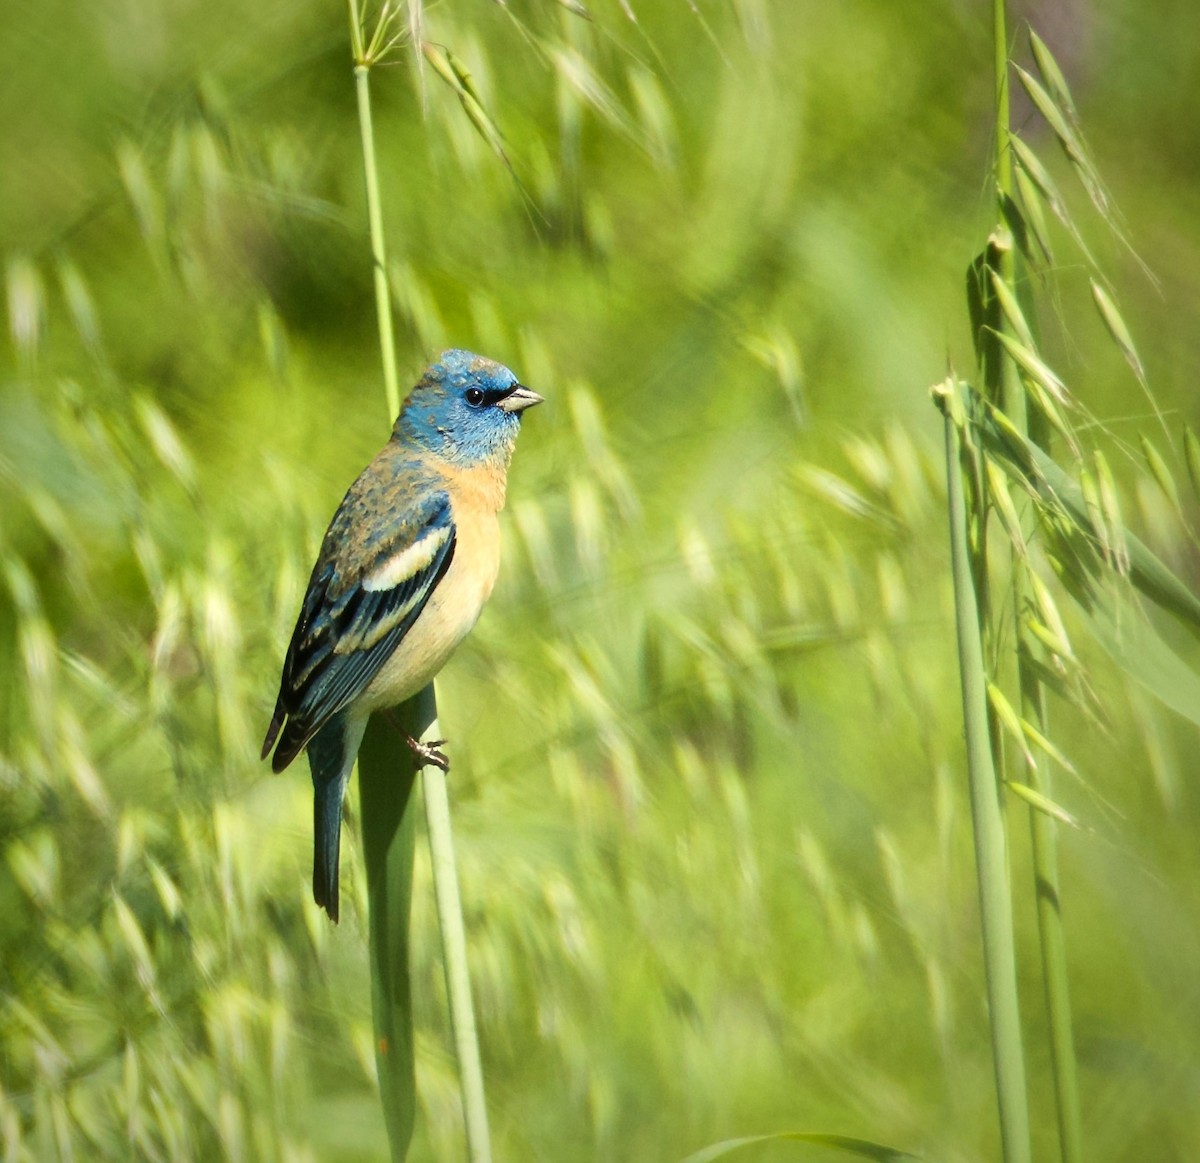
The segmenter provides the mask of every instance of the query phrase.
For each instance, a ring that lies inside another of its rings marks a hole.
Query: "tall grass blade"
[[[1062,1163],[1081,1163],[1083,1156],[1083,1126],[1073,1028],[1072,1009],[1062,911],[1056,821],[1078,828],[1079,823],[1053,800],[1050,774],[1036,761],[1028,770],[1029,785],[1011,782],[1008,787],[1031,806],[1030,824],[1035,880],[1035,895],[1043,974],[1043,989],[1049,1028],[1049,1041]],[[1047,720],[1045,688],[1037,673],[1041,654],[1037,641],[1024,639],[1018,666],[1023,708],[1044,728]],[[1065,758],[1034,726],[1024,721],[1029,735],[1061,764],[1071,769]],[[1017,566],[1032,578],[1033,574],[1023,563]]]
[[[959,434],[950,400],[956,386],[952,383],[935,390],[935,399],[945,412],[945,445],[952,563],[960,676],[967,750],[968,775],[978,881],[994,1067],[1005,1163],[1028,1163],[1030,1156],[1030,1128],[1016,972],[1015,941],[1002,792],[993,761],[988,718],[988,677],[984,663],[974,576],[970,557],[968,516],[963,484],[964,471]]]
[[[413,754],[399,733],[403,730],[418,739],[434,720],[431,692],[422,693],[389,716],[372,715],[359,754],[359,782],[369,913],[369,953],[375,1050],[380,1095],[393,1162],[403,1163],[413,1134],[416,1104],[409,939],[416,819]]]
[[[1019,723],[1030,795],[1045,804],[1031,803],[1030,819],[1046,1007],[1049,1018],[1054,1089],[1064,1163],[1077,1161],[1081,1122],[1071,1028],[1069,983],[1066,972],[1064,936],[1059,911],[1059,880],[1054,819],[1043,808],[1051,803],[1049,778],[1030,751],[1027,740],[1062,757],[1045,736],[1046,714],[1041,646],[1033,635],[1018,629],[1017,671],[1021,712]],[[1017,255],[1005,254],[993,275],[994,293],[1003,310],[996,336],[1004,350],[998,383],[991,379],[995,369],[984,365],[987,399],[1001,403],[1017,433],[1034,435],[1033,445],[1048,445],[1052,430],[1059,433],[1074,456],[1079,454],[1072,428],[1060,410],[1071,405],[1064,385],[1038,355],[1036,340],[1018,301]],[[1021,255],[1032,257],[1028,234],[1032,230],[1044,255],[1050,254],[1040,196],[1027,170],[1041,170],[1035,157],[1026,159],[1026,166],[1012,164],[1024,145],[1012,132],[1008,94],[1009,68],[1005,0],[993,0],[993,47],[997,94],[995,123],[997,202],[1002,215],[1026,228],[1017,240]],[[1037,597],[1023,535],[1013,540],[1012,567],[1014,616],[1021,628]],[[1067,213],[1051,192],[1051,206],[1087,253]],[[1015,390],[1013,368],[1019,368],[1024,393]],[[1052,191],[1047,174],[1040,172],[1042,188]],[[1015,211],[1017,194],[1027,199]],[[1025,392],[1034,407],[1026,408]]]
[[[900,1163],[904,1160],[914,1160],[920,1157],[891,1147],[841,1135],[812,1132],[781,1132],[771,1134],[748,1136],[723,1141],[709,1146],[686,1157],[683,1163],[710,1163],[745,1148],[773,1143],[793,1142],[821,1148],[823,1154],[827,1151],[835,1151],[880,1163]]]
[[[412,1014],[404,999],[408,975],[407,936],[411,890],[411,841],[403,833],[412,826],[407,810],[396,810],[396,766],[389,771],[384,758],[401,759],[381,744],[369,767],[359,772],[365,802],[384,804],[385,815],[375,828],[372,845],[377,858],[368,867],[368,900],[385,902],[385,914],[372,929],[373,999],[377,999],[376,1056],[387,1069],[396,1090],[383,1098],[393,1160],[403,1160],[411,1138],[413,1098],[411,1094]],[[421,771],[450,1003],[465,1109],[468,1145],[472,1163],[487,1163],[491,1156],[480,1062],[471,998],[444,773],[428,765]],[[357,0],[348,0],[366,184],[376,302],[390,426],[400,407],[381,204],[371,114],[369,82],[370,61],[363,52]],[[437,733],[436,697],[432,683],[400,714],[414,716],[419,729],[408,733],[428,743]],[[380,31],[394,12],[385,6],[380,15]],[[408,773],[411,764],[406,756],[397,769]],[[385,34],[378,31],[372,50]]]
[[[386,247],[370,97],[370,66],[364,53],[361,28],[356,0],[348,0],[354,62],[354,71],[367,201],[377,320],[384,377],[389,429],[400,409],[400,395],[395,356],[395,343],[387,275]]]
[[[462,908],[459,896],[445,773],[434,765],[422,768],[422,781],[438,915],[441,932],[445,975],[458,1063],[469,1159],[471,1163],[489,1163],[492,1157],[481,1060],[472,999]],[[428,701],[432,710],[432,692]]]

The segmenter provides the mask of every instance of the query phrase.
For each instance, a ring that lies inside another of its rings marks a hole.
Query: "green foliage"
[[[945,416],[949,507],[963,708],[987,985],[1003,1155],[1007,1163],[1030,1158],[1026,1057],[1020,1011],[1006,831],[1001,801],[1008,790],[1029,805],[1034,887],[1060,1159],[1080,1163],[1086,1151],[1077,1062],[1056,822],[1081,826],[1052,796],[1050,773],[1034,754],[1033,745],[1073,775],[1078,772],[1048,735],[1047,692],[1059,693],[1088,717],[1095,718],[1090,687],[1064,688],[1051,668],[1063,666],[1065,633],[1055,636],[1040,619],[1054,604],[1043,576],[1052,572],[1078,604],[1093,637],[1127,675],[1194,722],[1200,676],[1144,624],[1126,582],[1200,633],[1200,601],[1183,579],[1125,527],[1116,480],[1102,447],[1084,458],[1082,433],[1072,418],[1080,403],[1043,357],[1020,297],[1035,306],[1027,271],[1045,277],[1051,252],[1044,228],[1046,208],[1053,211],[1078,249],[1096,306],[1108,332],[1162,421],[1133,339],[1074,220],[1033,151],[1010,128],[1009,75],[1014,71],[1063,150],[1112,239],[1130,245],[1084,142],[1066,77],[1046,44],[1032,31],[1029,44],[1042,82],[1009,60],[1005,0],[993,0],[996,82],[995,191],[1000,224],[968,271],[968,302],[983,397],[951,378],[933,389],[934,401]],[[1156,483],[1183,518],[1171,470],[1143,434],[1141,449]],[[1008,545],[1006,577],[991,564],[989,516],[994,512]],[[1037,525],[1027,533],[1004,473],[1025,489]],[[1011,644],[1021,711],[1010,702],[999,682]],[[1004,615],[989,595],[1001,585],[1012,592],[1013,633],[1003,633]],[[1075,463],[1065,472],[1048,453],[1057,437]],[[1016,741],[1018,780],[1005,771],[1005,740]],[[982,657],[985,642],[995,655],[987,665]],[[1174,535],[1189,533],[1184,519]]]
[[[508,2],[406,8],[435,55],[398,45],[372,79],[402,385],[449,342],[500,357],[546,396],[513,465],[502,582],[439,690],[496,1156],[515,1159],[674,1159],[735,1138],[804,1129],[956,1161],[997,1154],[965,797],[938,438],[923,392],[947,359],[969,367],[959,276],[991,213],[978,194],[989,125],[988,30],[961,6],[628,0]],[[384,433],[359,143],[343,17],[318,4],[250,5],[32,6],[13,13],[5,38],[0,214],[7,322],[0,359],[0,1128],[6,1158],[379,1159],[387,1150],[375,1079],[360,820],[353,808],[344,851],[344,923],[334,930],[308,899],[311,808],[305,772],[270,777],[256,758],[282,650],[324,522]],[[1031,127],[1013,151],[1026,217],[1008,224],[1015,246],[1065,263],[1039,276],[1061,314],[1006,302],[1037,408],[1085,436],[1091,500],[1071,527],[1034,476],[1008,474],[1012,506],[1040,505],[1064,561],[1135,562],[1139,542],[1185,581],[1194,570],[1196,437],[1178,443],[1179,413],[1195,425],[1195,119],[1173,72],[1196,35],[1189,7],[1114,5],[1089,40],[1052,45],[1076,94],[1056,137]],[[1200,902],[1193,728],[1150,696],[1180,685],[1154,653],[1131,679],[1086,632],[1095,610],[1054,598],[1052,572],[1032,583],[1058,750],[1070,762],[1053,802],[1083,825],[1060,836],[1087,1142],[1097,1157],[1193,1157]],[[418,842],[412,922],[418,1113],[412,1158],[460,1158],[462,1135],[426,851]],[[1165,297],[1144,282],[1127,248],[1074,210],[1075,175],[1103,172]],[[1045,1061],[1030,1061],[1035,1152],[1054,1136]],[[1035,978],[1032,912],[1017,906],[1023,980]],[[1196,647],[1166,619],[1151,628],[1183,666]],[[1153,386],[1166,426],[1142,423],[1145,397],[1130,367]],[[781,1140],[743,1153],[782,1160],[816,1152]],[[1074,238],[1114,273],[1099,280]]]

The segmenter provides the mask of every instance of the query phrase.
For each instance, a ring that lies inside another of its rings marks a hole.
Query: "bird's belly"
[[[360,706],[364,712],[394,706],[416,694],[437,675],[458,645],[475,624],[496,580],[499,566],[499,536],[497,514],[487,513],[469,521],[457,520],[454,559],[414,624],[363,694]]]

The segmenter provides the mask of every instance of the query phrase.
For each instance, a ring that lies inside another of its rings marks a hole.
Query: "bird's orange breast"
[[[499,510],[504,504],[504,475],[487,469],[446,470],[446,485],[450,493],[456,537],[453,560],[411,628],[362,696],[361,709],[369,711],[396,705],[417,693],[437,675],[458,645],[475,624],[498,576],[500,555]]]

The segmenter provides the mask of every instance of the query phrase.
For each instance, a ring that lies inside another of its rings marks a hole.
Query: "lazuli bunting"
[[[543,398],[522,385],[507,367],[465,351],[449,350],[428,368],[403,404],[388,443],[350,487],[325,534],[283,666],[279,695],[262,750],[264,760],[275,746],[272,768],[280,773],[306,746],[314,785],[314,899],[338,920],[340,827],[344,791],[372,712],[399,704],[426,687],[476,621],[497,577],[499,561],[499,513],[505,501],[507,471],[524,410]],[[444,754],[410,739],[409,743],[425,761],[447,766]]]

